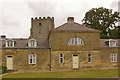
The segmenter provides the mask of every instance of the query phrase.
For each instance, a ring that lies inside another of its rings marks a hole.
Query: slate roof
[[[120,39],[112,39],[116,41],[116,47],[109,47],[109,45],[105,42],[107,42],[111,39],[100,39],[100,48],[113,48],[120,47]]]
[[[78,23],[74,22],[68,22],[52,30],[53,31],[73,31],[86,32],[101,32],[98,30],[92,29],[84,26]]]
[[[15,42],[15,46],[13,47],[8,47],[11,48],[30,48],[28,46],[28,42],[30,39],[17,38],[15,39],[16,38],[10,40],[16,41]],[[37,47],[34,48],[49,48],[49,46],[48,39],[35,39],[37,42]],[[1,48],[6,48],[5,45],[6,40],[9,40],[7,39],[3,40],[0,40],[0,44],[2,44],[0,47],[0,48],[3,47]]]

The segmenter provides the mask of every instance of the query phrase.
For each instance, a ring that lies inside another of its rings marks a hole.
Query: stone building
[[[71,70],[78,69],[76,70],[87,69],[93,69],[112,68],[117,68],[118,66],[118,53],[119,53],[118,49],[119,44],[118,44],[120,40],[118,39],[100,39],[100,31],[83,26],[81,24],[74,22],[74,18],[72,17],[68,17],[66,23],[56,28],[54,26],[54,18],[48,17],[47,18],[43,17],[44,18],[38,17],[40,18],[34,18],[36,19],[31,18],[31,23],[32,25],[30,31],[30,37],[25,39],[26,38],[6,38],[6,36],[2,35],[0,39],[0,46],[1,44],[0,50],[2,53],[2,65],[7,67],[7,70],[18,71],[24,72],[27,71],[52,71],[67,70]]]

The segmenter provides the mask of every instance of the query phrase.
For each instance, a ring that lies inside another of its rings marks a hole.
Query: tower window
[[[39,27],[40,26],[43,24],[39,23]]]

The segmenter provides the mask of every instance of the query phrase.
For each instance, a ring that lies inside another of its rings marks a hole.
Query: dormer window
[[[30,39],[28,42],[28,47],[37,47],[37,41],[34,39]]]
[[[7,40],[6,43],[6,47],[14,47],[15,46],[15,42],[12,40]]]
[[[73,37],[75,38],[71,38],[68,42],[69,45],[83,45],[84,43],[82,39],[77,37]]]
[[[115,40],[111,40],[110,38],[109,43],[109,47],[116,47],[116,41]]]

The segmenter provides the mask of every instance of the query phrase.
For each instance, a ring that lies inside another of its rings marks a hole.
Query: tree
[[[119,13],[118,12],[114,12],[113,14],[112,9],[109,9],[101,7],[99,8],[93,8],[87,12],[86,12],[85,16],[82,21],[82,24],[87,27],[93,28],[101,31],[100,36],[102,38],[110,38],[111,34],[111,32],[110,34],[111,30],[116,28],[116,23],[120,20]]]

